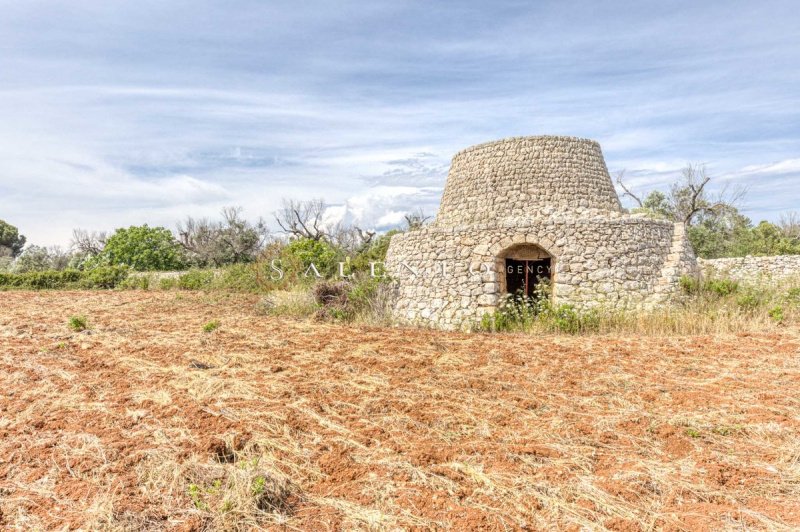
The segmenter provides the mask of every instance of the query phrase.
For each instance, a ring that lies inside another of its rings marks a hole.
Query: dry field
[[[546,337],[453,333],[326,324],[265,317],[256,311],[256,298],[216,293],[132,292],[0,292],[0,526],[23,529],[226,529],[337,530],[341,529],[632,530],[799,529],[800,520],[800,333],[788,329],[715,337]],[[71,315],[86,315],[90,329],[75,333],[66,324]],[[207,333],[203,325],[219,319],[219,328]]]

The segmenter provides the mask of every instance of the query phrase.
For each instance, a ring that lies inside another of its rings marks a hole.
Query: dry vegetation
[[[516,530],[582,529],[643,530],[798,529],[800,521],[800,341],[797,329],[766,324],[764,330],[731,335],[668,337],[551,336],[454,333],[329,324],[264,316],[258,312],[255,297],[218,293],[129,291],[125,292],[0,292],[0,525],[25,529],[83,528],[118,529],[424,529],[431,528]],[[74,316],[85,317],[85,329],[69,326]]]

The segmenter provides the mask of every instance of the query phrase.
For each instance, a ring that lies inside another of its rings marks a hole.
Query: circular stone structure
[[[696,261],[682,225],[624,213],[610,177],[598,142],[559,135],[510,138],[473,146],[454,155],[436,220],[428,226],[392,237],[386,260],[386,269],[394,281],[393,311],[399,321],[449,328],[473,328],[485,314],[494,312],[508,294],[521,291],[531,296],[546,278],[554,302],[584,308],[601,306],[614,309],[641,308],[663,302],[676,292],[681,275],[697,275]]]
[[[513,138],[482,144],[465,149],[453,157],[437,220],[440,225],[461,225],[467,223],[488,223],[499,222],[518,216],[527,216],[551,209],[575,212],[587,209],[621,212],[621,206],[607,170],[599,144],[595,141],[568,137],[539,136]]]

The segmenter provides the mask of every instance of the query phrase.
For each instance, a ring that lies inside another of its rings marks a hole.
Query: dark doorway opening
[[[537,288],[541,282],[549,282],[552,276],[551,263],[551,258],[541,258],[533,260],[517,259],[505,258],[506,285],[507,293],[514,294],[520,293],[529,297],[535,297],[537,294]]]

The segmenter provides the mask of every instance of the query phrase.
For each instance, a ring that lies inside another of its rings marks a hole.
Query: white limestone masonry
[[[711,259],[698,259],[698,264],[702,273],[706,276],[713,277],[723,277],[732,279],[742,282],[778,282],[790,278],[800,278],[800,255],[785,255],[781,256],[751,256],[731,258]]]

